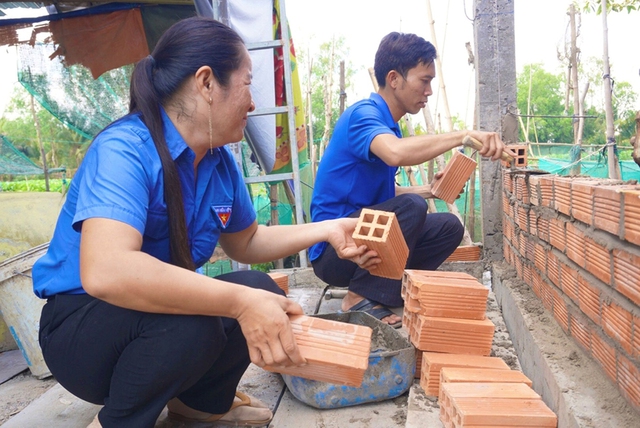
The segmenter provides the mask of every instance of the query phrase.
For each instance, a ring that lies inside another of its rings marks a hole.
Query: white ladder
[[[246,44],[247,50],[252,51],[282,47],[283,51],[284,75],[284,84],[286,101],[287,105],[278,107],[260,108],[249,114],[249,116],[255,116],[277,114],[287,114],[289,131],[289,146],[292,169],[291,173],[268,174],[252,177],[244,177],[245,184],[273,182],[292,180],[294,189],[295,216],[297,224],[304,224],[304,218],[302,202],[297,140],[295,122],[295,108],[293,100],[292,75],[290,51],[290,40],[288,22],[286,16],[285,0],[279,0],[279,12],[281,28],[281,39]],[[233,0],[212,0],[214,18],[228,25],[228,18],[226,18],[226,3]],[[299,252],[300,268],[308,268],[306,248]],[[236,158],[242,171],[242,155]],[[238,146],[235,153],[241,153]]]

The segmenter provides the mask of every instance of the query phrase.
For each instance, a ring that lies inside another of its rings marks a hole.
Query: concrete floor
[[[512,366],[520,367],[533,382],[534,388],[558,416],[559,427],[612,428],[640,427],[640,417],[627,404],[597,365],[582,353],[562,331],[549,314],[531,303],[535,296],[528,295],[510,272],[509,267],[496,264],[493,270],[493,290],[488,307],[489,318],[497,325],[493,344],[500,343],[500,356]],[[241,383],[240,389],[261,399],[276,411],[269,428],[315,427],[334,428],[346,426],[392,428],[443,427],[438,416],[439,410],[435,397],[427,397],[416,382],[407,393],[390,400],[339,409],[321,410],[310,407],[297,400],[286,388],[280,376],[251,366]],[[100,408],[73,397],[59,385],[55,385],[6,422],[2,428],[46,427],[51,428],[85,428]],[[290,297],[301,304],[307,314],[336,312],[339,308],[340,299],[327,300],[323,298],[324,285],[318,281],[310,270],[290,270]],[[207,426],[202,424],[178,424],[169,422],[163,413],[156,424],[156,428],[197,427]],[[4,401],[7,391],[2,384],[0,388],[0,401]]]

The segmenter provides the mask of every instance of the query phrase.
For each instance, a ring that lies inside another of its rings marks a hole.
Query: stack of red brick
[[[446,427],[505,426],[524,426],[526,420],[535,421],[534,426],[555,427],[557,422],[556,416],[530,387],[531,383],[522,373],[511,370],[501,358],[489,356],[493,339],[494,325],[486,316],[488,289],[470,275],[456,272],[405,270],[402,283],[402,294],[405,301],[403,324],[417,350],[417,375],[420,379],[420,384],[427,395],[439,396],[442,420]],[[454,382],[460,385],[447,386]],[[449,371],[455,368],[459,371]]]

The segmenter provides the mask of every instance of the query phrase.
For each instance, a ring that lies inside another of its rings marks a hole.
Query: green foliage
[[[59,120],[46,110],[42,108],[38,102],[34,100],[34,109],[40,129],[40,135],[46,155],[48,168],[56,168],[64,166],[71,170],[75,170],[83,157],[89,141],[65,126]],[[4,115],[0,120],[0,134],[6,135],[18,149],[38,165],[42,165],[42,161],[39,148],[37,130],[31,106],[31,96],[23,87],[16,87]]]
[[[267,273],[274,269],[274,263],[272,262],[267,262],[269,263],[256,264],[252,264],[250,269],[263,272]]]
[[[573,131],[571,119],[545,117],[541,116],[562,116],[573,112],[564,113],[563,78],[562,74],[553,74],[544,70],[541,64],[525,65],[523,72],[518,75],[516,80],[517,88],[517,103],[520,114],[536,116],[538,117],[523,118],[524,122],[530,124],[529,136],[524,135],[525,129],[520,129],[522,141],[551,142],[573,142]]]
[[[18,180],[0,182],[0,191],[7,192],[46,192],[46,184],[44,179],[29,180],[25,178]],[[57,192],[64,193],[68,188],[70,181],[66,179],[49,179],[50,192]]]
[[[573,126],[571,116],[574,112],[572,103],[565,112],[564,102],[565,86],[563,74],[551,74],[544,70],[541,64],[532,64],[524,67],[523,71],[517,75],[517,105],[521,115],[544,116],[569,116],[568,118],[554,117],[523,117],[523,123],[530,126],[528,141],[543,142],[573,143]],[[595,58],[590,58],[580,65],[580,82],[590,82],[589,94],[585,99],[585,116],[592,116],[584,119],[583,144],[596,145],[605,145],[606,118],[600,94],[602,90],[602,61]],[[619,144],[628,144],[629,139],[635,132],[635,106],[638,96],[628,82],[615,82],[612,100],[616,133],[616,139]],[[526,129],[520,127],[520,138],[527,142]],[[531,93],[529,102],[529,89]]]
[[[340,37],[329,42],[321,43],[318,52],[310,57],[305,51],[298,53],[298,60],[301,65],[301,69],[308,70],[311,66],[311,73],[301,73],[301,84],[303,94],[311,93],[311,110],[314,144],[318,144],[325,129],[325,101],[324,94],[331,76],[333,81],[331,106],[332,114],[330,125],[330,135],[339,117],[340,85],[340,62],[345,61],[345,86],[349,87],[355,72],[352,64],[349,60],[349,51],[344,38]],[[333,66],[331,69],[331,54],[333,48]]]
[[[633,11],[640,10],[640,0],[631,0],[615,1],[607,0],[607,10],[610,11],[617,12],[625,11],[630,14]],[[602,2],[599,0],[583,0],[581,6],[582,9],[586,12],[594,12],[598,15],[602,13]]]

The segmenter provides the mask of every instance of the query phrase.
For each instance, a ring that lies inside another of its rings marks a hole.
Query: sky
[[[437,87],[444,82],[451,111],[471,126],[473,115],[473,99],[475,91],[474,71],[469,64],[465,42],[470,42],[474,47],[472,18],[474,13],[472,0],[333,0],[314,1],[304,0],[287,0],[286,7],[292,34],[297,51],[306,50],[313,55],[320,43],[327,42],[333,37],[343,37],[350,48],[349,59],[357,71],[353,91],[347,91],[347,103],[350,104],[369,95],[372,85],[367,69],[373,66],[375,52],[382,37],[392,31],[418,34],[433,43],[426,5],[430,3],[435,27],[436,45],[443,70],[434,82],[434,94],[429,100],[431,112],[440,111],[444,118],[443,104],[437,93]],[[542,63],[546,71],[554,73],[565,72],[557,58],[558,47],[563,50],[565,34],[569,34],[567,13],[570,0],[514,0],[516,72],[521,72],[525,64]],[[612,79],[631,83],[636,93],[640,95],[640,55],[630,38],[640,27],[640,11],[629,14],[623,12],[608,14],[609,40],[609,53]],[[592,56],[601,59],[603,55],[602,19],[600,15],[582,13],[582,32],[578,42],[583,60]],[[640,99],[635,107],[640,110]]]
[[[471,126],[473,114],[473,99],[475,88],[474,71],[467,61],[468,57],[465,41],[474,45],[472,24],[473,0],[315,0],[286,0],[287,13],[296,51],[314,54],[320,44],[330,41],[332,37],[343,37],[350,51],[349,59],[356,73],[352,88],[347,91],[347,105],[370,95],[372,84],[367,69],[372,67],[376,49],[382,37],[392,31],[415,33],[432,42],[426,4],[430,3],[435,26],[437,48],[443,71],[434,82],[434,93],[429,102],[433,115],[442,111],[443,102],[438,95],[438,87],[444,82],[451,111]],[[546,71],[555,73],[564,72],[557,58],[558,47],[562,49],[568,29],[568,0],[514,0],[515,22],[516,72],[521,72],[525,64],[542,63]],[[631,37],[640,27],[640,12],[608,14],[609,40],[609,52],[612,79],[631,83],[636,93],[640,95],[640,57],[637,46]],[[578,42],[584,60],[589,57],[603,58],[602,29],[602,16],[582,13],[582,32]],[[4,111],[6,103],[16,85],[15,48],[0,47],[0,115]],[[640,99],[635,107],[640,110]]]

